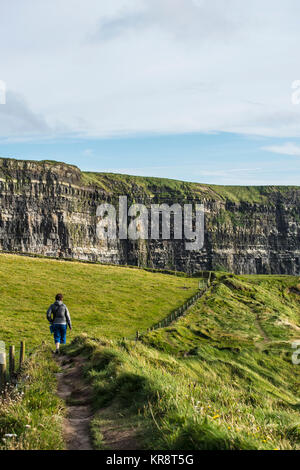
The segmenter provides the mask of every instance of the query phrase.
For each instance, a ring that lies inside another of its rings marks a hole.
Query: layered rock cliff
[[[186,183],[172,180],[97,173],[83,173],[75,166],[49,161],[40,162],[0,159],[0,250],[41,254],[48,256],[59,256],[111,263],[137,265],[176,270],[192,273],[204,269],[220,269],[240,273],[275,273],[300,275],[300,187],[227,187]],[[128,203],[138,202],[146,204],[163,203],[167,204],[200,202],[205,204],[205,243],[202,251],[186,251],[184,240],[118,240],[102,241],[96,235],[96,207],[103,202],[117,203],[118,197],[128,195]]]

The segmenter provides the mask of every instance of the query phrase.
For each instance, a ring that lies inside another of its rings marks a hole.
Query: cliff
[[[242,274],[263,273],[300,275],[300,187],[231,187],[197,184],[157,178],[148,178],[99,173],[86,173],[74,166],[52,161],[24,161],[9,159],[0,159],[0,250],[41,254],[48,256],[59,256],[111,263],[149,266],[155,268],[174,269],[191,273],[204,269],[226,270]],[[165,240],[133,241],[128,240],[102,241],[96,237],[96,207],[103,202],[115,202],[123,195],[128,195],[128,203],[141,202],[147,205],[164,202],[169,204],[195,202],[205,203],[205,248],[198,252],[186,252],[184,241]]]

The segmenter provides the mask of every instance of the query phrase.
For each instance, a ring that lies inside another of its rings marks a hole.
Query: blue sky
[[[260,137],[252,138],[231,134],[219,134],[198,134],[122,137],[83,140],[72,138],[55,141],[35,141],[3,144],[0,146],[2,155],[7,157],[36,160],[47,159],[62,161],[76,165],[86,171],[104,171],[145,176],[165,177],[213,184],[278,185],[286,184],[299,185],[300,159],[298,155],[282,155],[265,150],[274,143],[274,139]],[[286,144],[286,139],[276,139],[279,148]]]
[[[112,0],[106,3],[95,0],[34,0],[7,2],[0,0],[0,104],[3,93],[1,84],[5,83],[5,103],[0,105],[0,155],[25,159],[46,159],[59,160],[78,165],[82,170],[115,172],[164,177],[219,184],[298,184],[300,165],[300,72],[298,56],[300,40],[300,0],[182,0]]]

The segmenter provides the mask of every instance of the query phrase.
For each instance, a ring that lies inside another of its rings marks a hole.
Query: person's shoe
[[[59,350],[56,350],[55,353],[57,355],[59,355]]]

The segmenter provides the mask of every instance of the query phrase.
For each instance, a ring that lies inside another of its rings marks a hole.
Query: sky
[[[299,55],[300,33],[300,1],[296,0],[113,0],[107,2],[96,0],[10,0],[0,0],[0,156],[35,160],[52,159],[74,164],[87,171],[105,171],[146,176],[157,176],[215,184],[276,185],[299,184],[300,166],[300,66]]]

